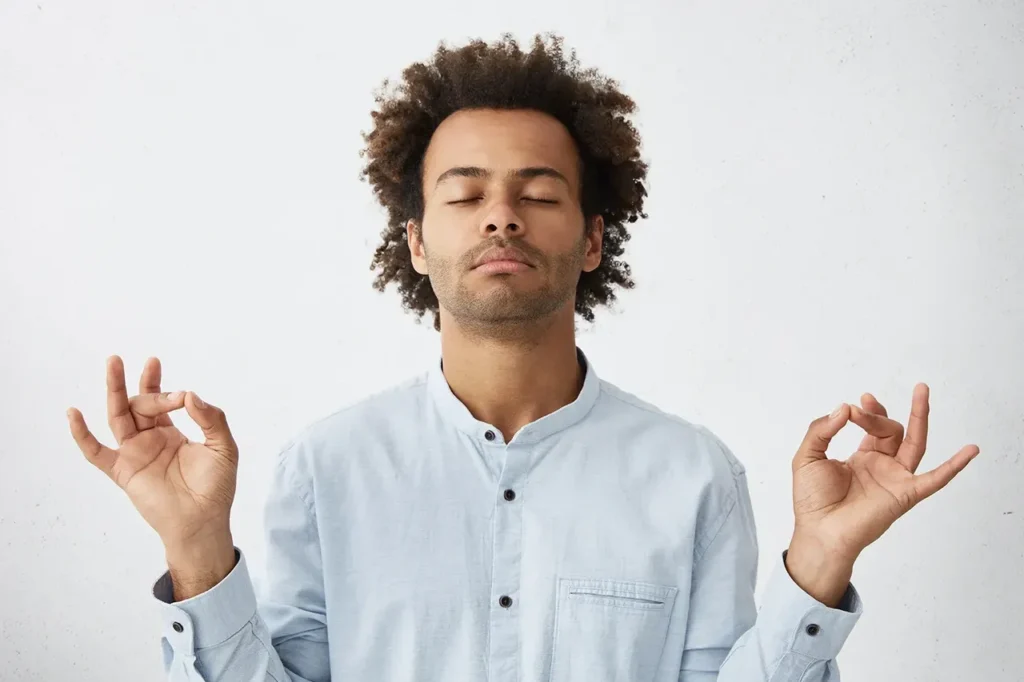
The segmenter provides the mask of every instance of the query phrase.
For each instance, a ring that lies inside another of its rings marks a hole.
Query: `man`
[[[433,314],[442,356],[424,375],[319,420],[288,444],[277,458],[265,515],[268,559],[258,599],[241,550],[233,545],[229,522],[238,453],[223,413],[191,392],[161,393],[159,361],[147,361],[137,395],[129,399],[120,358],[107,361],[108,412],[119,451],[98,444],[75,409],[69,411],[71,430],[83,453],[121,487],[164,542],[169,571],[153,587],[165,618],[164,660],[170,679],[184,681],[467,680],[805,682],[839,679],[835,657],[862,610],[850,579],[855,558],[903,513],[944,486],[979,452],[970,444],[933,472],[916,475],[927,433],[928,387],[916,386],[907,432],[869,395],[812,422],[793,462],[795,528],[787,552],[781,552],[759,612],[754,603],[757,541],[744,467],[719,438],[701,426],[673,417],[602,380],[575,341],[574,314],[591,320],[593,307],[613,300],[615,286],[633,286],[621,256],[627,224],[642,216],[646,167],[639,159],[639,137],[625,117],[635,105],[611,83],[563,56],[560,41],[537,41],[526,54],[508,37],[491,46],[478,41],[456,51],[441,47],[431,63],[411,66],[397,92],[379,99],[365,173],[390,217],[374,259],[378,289],[396,282],[408,310]],[[858,452],[844,462],[826,458],[825,447],[849,420],[868,432]],[[167,416],[182,406],[205,432],[205,444],[188,442]]]

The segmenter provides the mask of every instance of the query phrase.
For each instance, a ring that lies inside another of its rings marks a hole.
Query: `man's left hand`
[[[946,486],[981,450],[975,445],[966,445],[944,463],[929,472],[915,474],[926,450],[929,408],[929,388],[922,383],[915,386],[907,430],[897,421],[888,418],[885,408],[868,393],[861,398],[863,408],[843,403],[832,414],[813,421],[793,461],[793,487],[795,527],[786,562],[790,575],[801,588],[826,605],[837,606],[847,588],[854,562],[864,548],[876,540],[899,518],[920,502]],[[831,440],[850,420],[867,432],[857,451],[845,461],[827,458],[826,450]]]

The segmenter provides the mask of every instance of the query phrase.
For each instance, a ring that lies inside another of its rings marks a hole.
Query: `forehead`
[[[442,121],[432,136],[424,160],[424,182],[429,186],[437,176],[449,168],[459,166],[474,166],[501,171],[506,169],[536,166],[550,166],[561,172],[573,182],[577,176],[578,161],[575,143],[567,129],[554,117],[539,111],[521,110],[471,109],[458,111]]]

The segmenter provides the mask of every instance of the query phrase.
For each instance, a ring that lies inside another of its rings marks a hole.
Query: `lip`
[[[532,265],[522,253],[515,249],[507,248],[493,248],[482,254],[475,264],[474,269],[482,267],[486,265],[490,268],[512,268],[514,263],[519,266],[532,267]],[[490,266],[491,262],[499,265]]]
[[[490,260],[479,265],[473,270],[486,274],[495,274],[520,272],[532,269],[529,265],[520,261],[508,260]]]

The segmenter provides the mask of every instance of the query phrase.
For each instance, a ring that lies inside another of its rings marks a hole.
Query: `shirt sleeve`
[[[169,682],[329,682],[330,676],[322,569],[317,529],[307,487],[298,484],[305,477],[287,449],[276,463],[264,512],[267,551],[266,579],[260,591],[253,586],[244,554],[236,547],[236,566],[221,582],[204,593],[174,603],[170,574],[166,572],[154,583],[153,594],[161,613],[164,670]]]
[[[734,476],[734,491],[718,527],[695,563],[685,649],[679,678],[681,682],[749,682],[754,679],[775,682],[840,682],[839,670],[835,659],[862,612],[861,600],[853,585],[849,585],[838,609],[830,608],[811,597],[794,582],[785,566],[785,552],[781,555],[766,586],[760,611],[756,610],[754,596],[758,556],[756,532],[745,472],[741,470]]]

